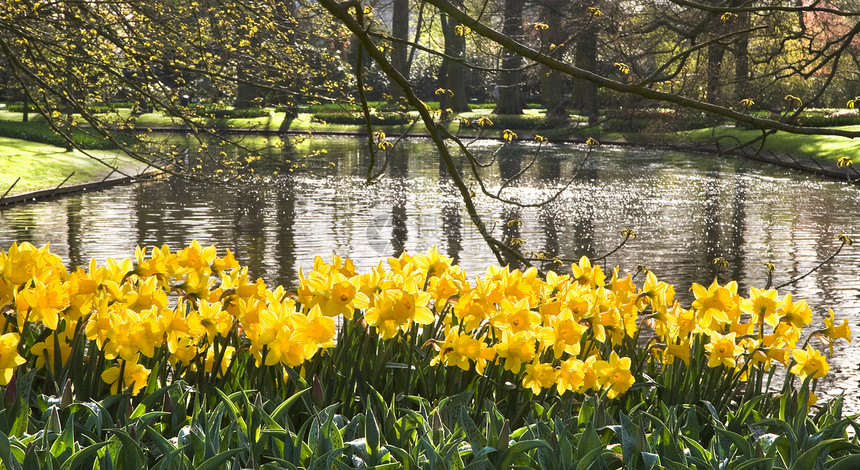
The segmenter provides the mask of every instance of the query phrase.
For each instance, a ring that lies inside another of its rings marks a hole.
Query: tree
[[[568,2],[563,0],[545,0],[541,6],[541,16],[544,23],[536,24],[536,28],[541,36],[542,47],[556,51],[561,51],[566,40],[565,33],[562,22]],[[567,121],[569,117],[565,104],[565,96],[563,90],[563,74],[544,66],[540,66],[541,101],[547,110],[547,119],[554,121]]]
[[[203,98],[214,104],[224,105],[237,100],[240,106],[252,105],[256,98],[289,104],[298,95],[309,101],[344,99],[348,76],[344,73],[341,56],[343,36],[340,26],[328,24],[301,25],[293,18],[297,7],[307,19],[324,14],[316,4],[288,5],[280,0],[250,3],[219,0],[103,3],[95,1],[35,3],[25,0],[12,0],[0,16],[0,54],[9,64],[10,76],[37,113],[44,115],[55,131],[71,139],[71,128],[78,127],[85,132],[101,134],[128,153],[157,168],[178,173],[192,172],[176,154],[136,143],[135,116],[114,112],[106,116],[93,110],[97,106],[109,106],[118,99],[133,99],[136,110],[159,109],[196,133],[216,134],[203,125],[184,96],[208,90]],[[207,155],[209,162],[230,174],[247,165],[241,161],[226,161]]]
[[[498,76],[498,103],[493,113],[500,114],[523,114],[523,104],[520,94],[521,69],[523,64],[523,57],[515,52],[508,49],[502,51],[501,70]],[[503,34],[515,41],[521,41],[523,37],[523,14],[524,0],[504,0]]]
[[[444,56],[439,73],[439,88],[443,89],[439,96],[440,100],[440,109],[445,113],[449,109],[456,113],[470,111],[466,87],[466,67],[463,63],[466,50],[466,39],[462,26],[443,13],[440,17],[444,41]]]
[[[409,25],[409,0],[393,0],[392,23],[392,35],[395,40],[392,45],[391,60],[396,70],[403,75],[409,77],[408,45]],[[393,82],[390,87],[391,102],[398,107],[405,109],[405,98],[402,89]]]

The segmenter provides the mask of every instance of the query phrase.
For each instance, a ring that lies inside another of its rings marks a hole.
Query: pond
[[[841,182],[743,160],[693,154],[602,146],[588,156],[585,146],[519,143],[500,150],[498,141],[476,141],[472,147],[482,159],[497,158],[498,164],[484,170],[489,192],[497,193],[504,178],[522,171],[522,176],[502,189],[501,196],[529,204],[549,197],[573,179],[569,187],[552,203],[540,208],[512,208],[482,195],[477,198],[479,212],[497,236],[524,239],[523,251],[553,253],[565,258],[603,255],[618,246],[625,228],[635,229],[637,236],[606,260],[608,270],[617,265],[629,272],[641,264],[675,286],[682,303],[689,307],[691,282],[707,285],[716,277],[723,283],[735,278],[746,296],[750,286],[764,287],[767,263],[775,264],[775,286],[810,270],[839,247],[838,235],[847,234],[860,242],[860,189]],[[14,241],[48,244],[72,266],[85,264],[91,259],[134,257],[134,246],[168,245],[175,250],[195,241],[233,251],[254,277],[262,277],[267,283],[294,286],[299,268],[309,271],[315,255],[337,254],[350,257],[362,271],[401,251],[422,252],[434,246],[461,265],[472,278],[496,260],[470,222],[457,193],[440,164],[431,143],[421,140],[402,142],[391,152],[386,177],[372,186],[364,183],[369,158],[364,140],[315,138],[299,144],[295,172],[238,187],[205,185],[172,178],[71,196],[66,198],[0,209],[0,244],[5,250]],[[803,280],[780,291],[808,301],[820,326],[829,306],[841,317],[849,317],[856,336],[860,314],[860,247],[855,245]],[[860,341],[841,345],[823,389],[828,397],[845,390],[847,409],[859,413]],[[730,263],[722,270],[712,261],[719,256]],[[466,170],[465,158],[458,162]]]

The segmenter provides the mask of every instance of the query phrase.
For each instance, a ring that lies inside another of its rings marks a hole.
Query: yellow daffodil
[[[777,291],[773,289],[763,290],[752,287],[750,289],[750,298],[742,301],[740,307],[742,311],[752,315],[751,322],[757,324],[764,320],[764,322],[772,326],[776,326],[779,321],[779,317],[777,314],[777,309],[779,305],[777,299]],[[787,301],[791,301],[790,294]]]
[[[72,348],[70,344],[76,325],[72,323],[66,325],[66,329],[62,332],[54,332],[42,341],[35,343],[30,349],[30,355],[36,356],[36,368],[46,367],[55,373],[66,365]],[[57,352],[59,355],[60,362],[55,364]]]
[[[539,313],[530,309],[528,300],[524,298],[514,303],[506,298],[501,301],[501,309],[498,315],[494,316],[491,320],[491,324],[496,328],[504,330],[509,330],[514,333],[522,331],[533,331],[540,323],[541,319]]]
[[[18,333],[7,333],[0,336],[0,385],[8,385],[16,369],[27,361],[18,354],[18,347],[20,339]]]
[[[710,341],[705,345],[705,349],[708,353],[708,367],[714,368],[723,365],[727,367],[735,367],[737,356],[743,353],[743,348],[736,344],[736,337],[735,333],[728,333],[725,336],[713,331],[709,333],[710,337]]]
[[[593,366],[598,378],[598,384],[601,389],[607,390],[607,397],[613,399],[629,390],[635,382],[635,379],[630,371],[631,361],[629,357],[620,358],[615,351],[612,351],[608,361],[596,361]]]
[[[312,274],[307,281],[307,285],[312,295],[306,304],[309,309],[319,305],[322,314],[329,317],[341,315],[351,321],[355,309],[365,309],[369,303],[368,297],[363,293],[359,291],[360,279],[358,275],[348,278],[340,273],[335,273],[325,276]]]
[[[132,395],[137,395],[146,385],[151,371],[135,361],[124,361],[124,366],[117,364],[102,372],[101,377],[104,382],[111,386],[111,393],[117,394],[125,390],[130,387],[132,388]],[[120,380],[121,368],[122,370],[122,377]]]
[[[505,331],[503,335],[503,340],[495,345],[495,349],[498,356],[505,359],[504,368],[516,374],[520,372],[523,363],[529,363],[536,357],[536,339],[534,333],[530,331],[523,331],[516,333]]]
[[[824,319],[825,328],[822,333],[823,333],[830,348],[830,354],[833,355],[833,345],[837,339],[841,338],[851,342],[851,333],[848,321],[847,319],[843,319],[843,323],[840,325],[836,325],[836,321],[832,309],[828,308],[829,317]]]
[[[605,277],[600,266],[592,266],[588,258],[584,256],[579,261],[579,263],[571,266],[572,272],[572,277],[581,285],[586,286],[603,286],[605,283]]]
[[[188,333],[192,338],[199,339],[206,337],[211,343],[218,334],[223,337],[227,335],[233,325],[233,317],[223,310],[221,302],[210,303],[205,300],[201,300],[198,310],[194,310],[188,313],[186,320],[188,328]]]
[[[217,251],[214,246],[202,247],[195,239],[190,245],[177,254],[178,265],[196,271],[210,271],[211,265],[216,259]]]
[[[448,272],[444,272],[442,275],[429,278],[427,292],[431,294],[433,301],[434,308],[437,313],[441,313],[446,307],[452,299],[457,300],[456,298],[462,291],[466,285],[465,280],[457,279]]]
[[[222,272],[239,268],[239,264],[230,249],[226,250],[226,255],[222,258],[217,257],[213,260],[211,264],[211,268],[213,271]]]
[[[549,388],[556,384],[561,372],[549,364],[533,362],[526,365],[526,371],[523,377],[523,386],[530,389],[535,395],[539,394],[542,389]]]
[[[555,358],[560,359],[564,353],[574,356],[580,353],[580,341],[584,332],[588,329],[586,326],[573,319],[571,312],[565,309],[562,313],[550,320],[551,328],[548,329],[550,333],[551,345]]]
[[[710,286],[706,288],[696,283],[692,284],[692,290],[695,296],[695,300],[692,305],[692,309],[695,310],[702,324],[706,327],[711,327],[724,325],[731,322],[733,318],[737,316],[736,305],[734,299],[736,292],[736,283],[730,283],[725,286],[720,286],[715,278]]]
[[[59,312],[69,306],[71,301],[68,290],[68,283],[54,282],[44,283],[37,279],[33,279],[32,286],[19,292],[17,305],[20,317],[28,316],[28,322],[40,322],[52,330],[57,330],[60,318]]]
[[[807,346],[807,350],[797,349],[792,350],[792,356],[796,364],[792,366],[789,372],[799,376],[803,379],[811,375],[814,380],[825,376],[829,370],[829,366],[826,360],[819,351],[815,349],[811,346]]]
[[[435,318],[429,309],[430,294],[419,290],[414,282],[407,282],[402,289],[391,289],[380,292],[376,297],[373,305],[365,313],[365,321],[371,326],[376,327],[382,339],[390,339],[400,331],[407,331],[413,322],[422,325],[427,325],[434,322]]]
[[[458,332],[452,327],[446,327],[445,332],[445,340],[441,345],[437,345],[438,349],[438,354],[431,359],[430,365],[434,365],[440,363],[444,363],[449,366],[456,366],[463,370],[469,370],[470,366],[470,360],[475,363],[475,371],[482,375],[487,362],[493,360],[495,356],[495,352],[493,348],[487,347],[483,341]]]
[[[178,335],[174,341],[170,343],[169,352],[171,353],[168,360],[175,368],[177,365],[184,366],[191,366],[193,360],[198,356],[198,347],[195,341],[187,335]]]
[[[154,277],[144,279],[140,282],[135,290],[131,290],[125,298],[124,301],[130,309],[137,311],[147,310],[155,306],[159,308],[167,307],[168,302],[167,293],[160,289],[158,285],[158,279]]]
[[[689,338],[679,339],[675,342],[667,344],[664,349],[662,355],[662,360],[664,367],[673,363],[675,358],[679,359],[686,365],[690,365],[691,347]]]
[[[572,357],[560,363],[559,375],[556,384],[559,395],[563,394],[566,391],[578,392],[584,389],[591,388],[586,382],[587,369],[591,370],[591,365],[587,365],[586,362],[574,357]],[[591,364],[595,361],[595,357],[591,357]],[[596,374],[591,374],[595,379],[596,385]]]
[[[784,322],[797,329],[801,329],[812,321],[812,311],[805,300],[794,302],[792,300],[791,294],[788,292],[778,306],[782,314],[778,321]]]
[[[105,357],[109,359],[121,358],[127,361],[134,360],[140,354],[152,358],[156,349],[162,347],[164,335],[163,325],[158,318],[158,308],[154,307],[148,311],[136,312],[127,308],[123,309],[119,308],[111,310],[109,320],[110,329],[106,334],[106,341],[104,345]]]
[[[309,360],[315,352],[320,348],[328,348],[334,346],[335,330],[336,326],[333,318],[323,315],[319,306],[314,306],[305,318],[302,314],[295,314],[291,316],[296,334],[296,341],[306,342],[308,352],[306,356]]]
[[[226,374],[233,359],[236,353],[235,347],[227,345],[223,351],[219,351],[221,359],[217,376],[222,377]],[[216,352],[214,346],[210,346],[207,350],[204,365],[204,371],[207,373],[211,373],[215,364],[216,356]]]
[[[426,273],[426,279],[429,279],[440,276],[447,272],[451,267],[453,260],[453,258],[443,256],[439,254],[437,247],[434,246],[426,255],[420,254],[412,257],[417,269]]]
[[[456,303],[452,308],[452,310],[463,326],[463,330],[469,332],[481,327],[491,314],[495,314],[496,310],[495,306],[482,295],[478,289],[473,289],[462,293]]]

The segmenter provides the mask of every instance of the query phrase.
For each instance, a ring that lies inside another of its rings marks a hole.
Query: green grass
[[[765,148],[777,153],[788,153],[795,156],[811,156],[831,161],[835,161],[842,157],[856,155],[860,149],[860,140],[836,136],[791,134],[784,132],[778,132],[767,137]],[[747,142],[761,135],[761,131],[725,127],[696,130],[683,133],[681,139],[695,143],[713,143],[716,138],[722,138],[721,142],[726,146],[738,141]],[[860,126],[846,126],[837,128],[849,131],[860,131]]]
[[[12,195],[57,187],[64,179],[74,172],[74,174],[64,185],[82,184],[100,180],[109,174],[111,170],[106,166],[78,151],[67,152],[62,148],[51,145],[4,137],[0,137],[0,196],[20,177],[20,179],[8,195]],[[125,172],[138,173],[146,166],[116,152],[102,151],[91,151],[93,155],[112,165],[115,165]]]

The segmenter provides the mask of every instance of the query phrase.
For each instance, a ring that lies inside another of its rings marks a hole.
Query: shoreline
[[[151,180],[160,176],[164,173],[155,169],[154,171],[146,172],[135,175],[123,176],[112,178],[107,177],[99,181],[64,186],[62,184],[52,189],[48,189],[33,191],[0,197],[0,209],[10,206],[42,200],[48,200],[72,194],[97,191],[115,186],[134,183],[147,180]]]
[[[681,144],[637,142],[626,140],[604,140],[600,145],[670,150],[715,155],[723,157],[742,158],[813,174],[855,185],[860,184],[860,173],[854,165],[841,168],[829,160],[818,160],[811,156],[803,155],[778,154],[768,149],[757,152],[749,146],[729,149],[724,149],[719,144],[705,145],[689,143]],[[159,177],[164,173],[157,170],[145,171],[136,174],[110,178],[117,171],[112,171],[105,177],[99,180],[67,185],[62,182],[55,187],[5,195],[0,194],[0,209],[15,205],[60,197],[71,194],[100,190],[123,184],[131,184]],[[299,135],[308,134],[327,137],[366,137],[367,133],[362,130],[294,131],[283,131],[234,128],[235,129],[218,129],[218,132],[233,134],[262,135]],[[570,138],[548,137],[548,142],[554,144],[585,144],[586,138]],[[147,129],[153,132],[176,133],[190,131],[186,129],[172,127],[155,127]],[[429,134],[417,132],[406,132],[397,138],[429,138]],[[487,135],[461,135],[458,137],[497,140],[504,140],[501,136]]]

